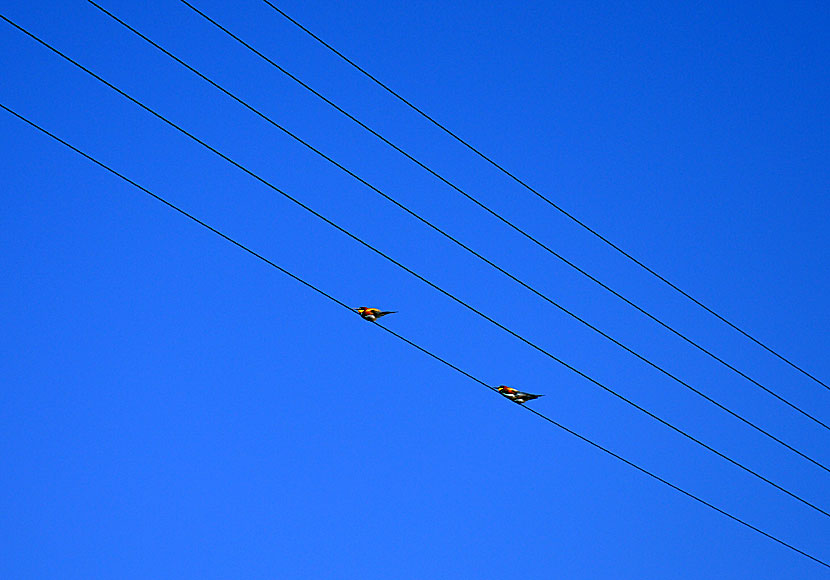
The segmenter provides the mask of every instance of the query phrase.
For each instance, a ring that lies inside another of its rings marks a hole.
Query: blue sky
[[[301,286],[2,111],[0,122],[4,202],[0,215],[2,286],[0,445],[5,467],[0,490],[0,573],[7,578],[473,578],[826,577],[826,569],[684,497],[538,419]],[[826,381],[830,376],[828,241],[830,130],[829,9],[820,3],[640,4],[616,3],[287,2],[278,6],[564,207],[698,298]],[[829,559],[830,521],[663,427],[353,242],[2,22],[0,102],[347,303],[400,311],[384,324],[487,382],[545,394],[533,407],[638,464],[819,558]],[[830,475],[758,434],[609,343],[423,226],[137,38],[86,2],[13,2],[2,13],[313,208],[507,326],[679,427],[824,509],[830,508]],[[103,6],[375,185],[538,289],[725,405],[827,465],[829,433],[672,336],[426,174],[173,0],[145,5],[112,0]],[[420,118],[258,1],[199,0],[197,6],[378,131],[574,262],[797,405],[830,421],[830,393],[681,298]]]

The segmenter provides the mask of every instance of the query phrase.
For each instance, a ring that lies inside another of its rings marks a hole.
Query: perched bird
[[[374,322],[381,317],[389,314],[396,313],[396,311],[382,311],[378,309],[374,308],[362,307],[354,309],[359,313],[362,318],[369,321]]]
[[[522,392],[507,386],[502,385],[498,387],[499,393],[519,404],[523,404],[528,401],[542,396],[544,395],[539,395]]]

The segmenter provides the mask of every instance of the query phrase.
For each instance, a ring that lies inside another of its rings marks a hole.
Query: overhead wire
[[[293,139],[328,161],[418,220],[520,285],[645,363],[735,418],[803,458],[830,473],[830,468],[782,440],[741,415],[733,411],[654,362],[632,349],[507,271],[387,194],[304,140],[271,118],[201,72],[92,0],[88,0],[90,4],[185,68]],[[827,429],[826,425],[806,412],[789,404]]]
[[[268,0],[262,1],[287,20],[405,105],[492,166],[528,191],[632,262],[740,334],[815,382],[829,390],[829,385],[752,335],[697,299],[582,221],[500,164],[453,131],[374,76],[285,12]]]
[[[65,60],[176,130],[207,149],[264,185],[310,213],[366,248],[390,262],[467,309],[481,317],[551,359],[684,437],[803,504],[830,518],[830,513],[798,495],[790,491],[665,420],[529,340],[520,335],[461,299],[426,278],[313,209],[194,135],[156,111],[128,94],[26,29],[0,13],[0,18]]]
[[[391,141],[290,72],[198,8],[193,5],[187,0],[178,0],[183,4],[224,33],[314,95],[368,132],[497,219],[562,262],[604,289],[665,329],[762,390],[826,429],[830,430],[830,426],[812,415],[720,357],[708,349],[666,323],[662,320],[603,282],[479,200]],[[151,43],[155,44],[92,0],[86,0],[91,4]],[[157,45],[160,50],[165,50]]]
[[[252,249],[210,225],[92,156],[0,102],[0,108],[105,170],[182,215],[308,288],[352,312],[351,307],[318,287],[284,268]],[[524,409],[573,436],[697,502],[789,549],[825,567],[830,568],[830,563],[810,554],[691,493],[584,436],[532,408],[520,405]],[[469,379],[497,393],[496,388],[421,346],[381,324],[374,325]]]

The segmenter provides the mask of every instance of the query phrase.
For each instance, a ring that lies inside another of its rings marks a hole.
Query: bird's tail
[[[378,317],[378,318],[389,314],[397,313],[397,311],[383,311],[381,312],[380,312],[375,316]]]

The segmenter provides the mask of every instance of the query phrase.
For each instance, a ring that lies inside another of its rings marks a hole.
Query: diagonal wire
[[[379,133],[348,112],[219,23],[186,0],[178,0],[184,5],[269,64],[390,147],[411,161],[515,231],[633,308],[711,358],[798,412],[830,431],[830,426],[824,423],[718,356],[706,348],[669,325],[580,267],[504,217]],[[140,36],[141,34],[91,0],[87,0],[93,5]],[[153,42],[144,37],[149,42]]]
[[[544,300],[671,379],[767,437],[828,472],[829,468],[744,417],[733,411],[678,377],[627,346],[584,319],[569,310],[477,252],[382,191],[287,129],[262,112],[211,79],[151,39],[102,7],[92,0],[87,1],[111,18],[196,75],[279,130],[331,163],[432,229]],[[830,429],[827,425],[789,402],[785,401],[791,406],[824,427]]]
[[[112,174],[133,186],[182,215],[305,286],[348,310],[353,312],[352,308],[340,300],[278,265],[272,261],[146,188],[107,165],[57,136],[39,125],[0,103],[0,107],[14,116]],[[797,548],[786,542],[733,515],[672,483],[563,425],[532,408],[521,405],[522,408],[644,474],[736,522],[821,565],[830,568],[830,564]],[[380,324],[374,325],[473,381],[497,393],[495,388],[478,378],[410,340]]]
[[[695,304],[768,352],[820,385],[830,390],[830,386],[780,353],[765,344],[689,294],[660,274],[627,252],[528,184],[487,155],[385,84],[268,0],[262,0],[271,8],[315,40],[425,119],[527,190],[628,259],[676,291]]]
[[[724,454],[634,402],[510,329],[454,295],[440,287],[372,245],[353,234],[237,162],[115,86],[27,30],[0,14],[0,18],[13,26],[51,51],[162,121],[252,177],[261,183],[307,211],[373,252],[402,269],[452,300],[498,327],[534,349],[635,408],[679,434],[796,500],[830,518],[830,513],[770,480],[748,467]]]

